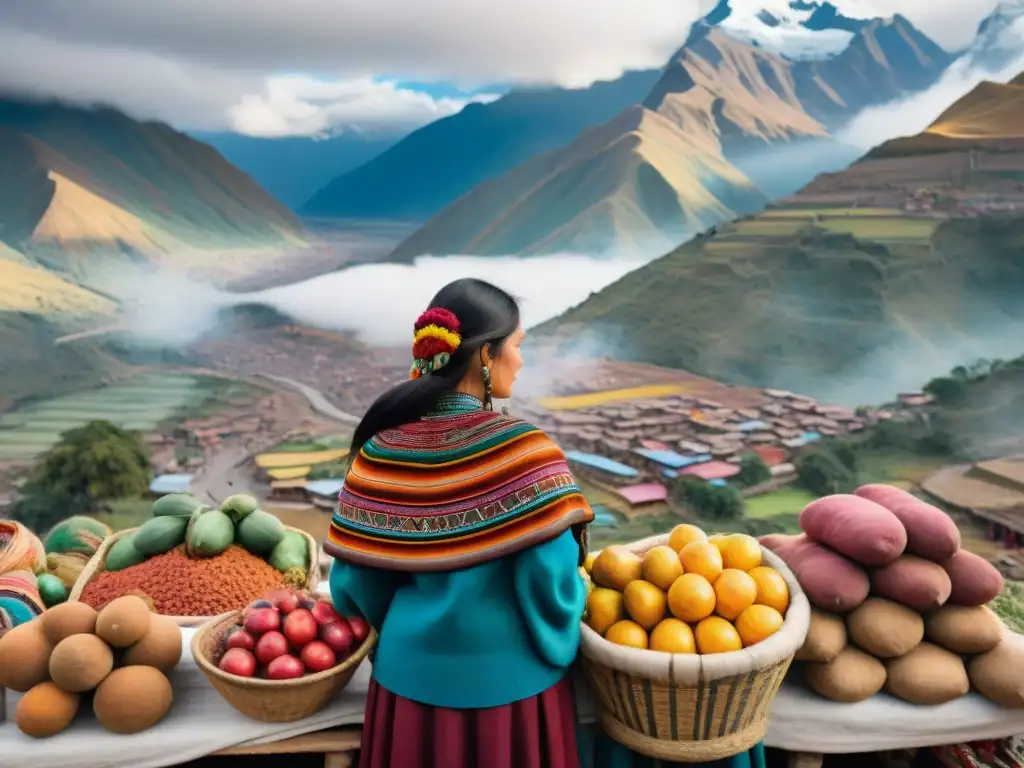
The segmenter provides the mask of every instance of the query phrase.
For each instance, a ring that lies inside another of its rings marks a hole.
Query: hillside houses
[[[871,418],[857,415],[851,408],[820,405],[811,398],[789,392],[763,389],[760,405],[731,409],[711,399],[678,395],[622,401],[571,410],[548,411],[533,403],[523,408],[526,415],[570,452],[570,460],[583,472],[598,472],[603,481],[616,485],[688,474],[710,480],[725,480],[737,473],[742,454],[748,451],[760,452],[776,477],[792,471],[791,454],[825,437],[861,431]],[[632,467],[637,474],[625,474],[621,467]]]

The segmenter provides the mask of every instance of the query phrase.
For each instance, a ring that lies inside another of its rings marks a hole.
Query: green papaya
[[[309,545],[304,535],[298,531],[288,530],[283,538],[273,549],[267,559],[268,563],[277,570],[283,573],[292,568],[306,569],[309,564]]]
[[[188,555],[192,557],[208,557],[218,555],[228,548],[234,541],[235,529],[229,516],[220,510],[213,510],[201,514],[190,522],[186,536],[186,546]]]
[[[37,578],[37,584],[40,596],[46,608],[65,602],[67,598],[67,591],[63,582],[57,577],[49,573],[40,573]]]
[[[189,522],[189,517],[173,516],[163,516],[153,518],[142,525],[134,534],[134,546],[145,558],[165,553],[184,542],[186,532]]]
[[[136,533],[131,533],[122,536],[115,541],[107,552],[105,564],[106,571],[120,571],[144,561],[145,557],[136,547],[134,541]]]
[[[169,516],[189,516],[195,508],[201,505],[201,502],[188,494],[178,493],[172,493],[161,497],[152,504],[151,512],[154,517]]]
[[[237,540],[245,548],[251,552],[263,555],[269,553],[284,538],[286,530],[284,526],[276,516],[258,509],[242,519],[237,528]]]
[[[221,511],[227,514],[234,524],[237,525],[247,516],[258,509],[258,500],[253,496],[246,494],[234,494],[223,501],[220,508]]]

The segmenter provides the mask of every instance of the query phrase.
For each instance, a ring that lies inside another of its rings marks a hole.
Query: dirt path
[[[201,473],[193,480],[191,494],[204,503],[219,505],[227,497],[236,493],[254,493],[250,486],[249,474],[244,470],[243,466],[250,456],[250,449],[243,445],[229,445],[213,454],[205,465]]]
[[[342,423],[354,426],[360,422],[360,418],[342,411],[328,401],[321,392],[305,384],[288,378],[266,373],[259,373],[258,376],[284,385],[297,391],[306,397],[314,411]]]

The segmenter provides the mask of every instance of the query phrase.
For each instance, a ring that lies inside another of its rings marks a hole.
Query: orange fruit
[[[600,552],[590,552],[585,559],[583,566],[584,569],[587,574],[591,574],[593,569],[593,565],[599,553]]]
[[[678,552],[689,543],[693,541],[707,541],[707,536],[703,530],[696,526],[691,524],[681,524],[674,527],[670,533],[668,544],[674,551]]]
[[[743,646],[742,641],[736,629],[729,621],[717,616],[710,616],[699,622],[694,631],[695,643],[699,654],[709,654],[722,653],[741,650]]]
[[[599,586],[615,589],[622,591],[629,582],[642,578],[642,561],[640,557],[619,545],[613,545],[602,550],[595,559],[592,568],[592,577]]]
[[[774,608],[764,605],[755,604],[744,610],[735,621],[735,627],[745,647],[759,643],[772,635],[780,629],[784,620],[782,614]]]
[[[682,654],[692,654],[696,652],[695,639],[692,630],[686,623],[675,618],[665,618],[652,631],[650,635],[649,649],[662,652]]]
[[[604,635],[611,626],[625,617],[623,595],[615,590],[596,586],[589,594],[586,601],[587,623],[598,634]]]
[[[727,538],[727,534],[714,534],[708,537],[708,542],[712,544],[721,551],[725,541]]]
[[[784,615],[788,607],[789,601],[789,590],[785,580],[779,572],[769,566],[760,566],[747,571],[757,584],[758,592],[755,603],[773,608],[780,613]]]
[[[668,606],[672,615],[685,622],[696,622],[710,615],[714,611],[716,602],[714,589],[709,581],[704,577],[698,574],[685,574],[677,579],[670,588],[667,595]]]
[[[686,573],[694,573],[704,576],[711,584],[719,577],[723,569],[723,558],[716,546],[708,542],[695,541],[686,545],[678,554]]]
[[[657,546],[649,550],[642,559],[643,578],[666,592],[675,580],[683,574],[683,567],[678,553],[669,546]]]
[[[757,539],[746,534],[732,534],[726,538],[721,547],[724,567],[744,571],[748,571],[761,565],[762,559],[761,549]]]
[[[610,627],[605,635],[605,639],[610,642],[625,646],[641,649],[648,649],[648,636],[644,629],[634,622],[629,620],[621,620]]]
[[[757,595],[757,585],[752,576],[741,570],[726,568],[713,586],[716,598],[715,611],[718,615],[730,620],[735,620],[744,610],[753,605]]]
[[[646,630],[650,630],[665,616],[666,604],[666,595],[656,585],[644,580],[636,580],[627,585],[623,593],[624,604],[629,617]]]

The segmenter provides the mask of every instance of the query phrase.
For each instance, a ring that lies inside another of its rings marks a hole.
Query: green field
[[[95,420],[107,420],[125,429],[141,431],[155,430],[162,422],[172,418],[198,414],[210,401],[231,388],[232,382],[169,373],[161,374],[153,373],[140,376],[121,383],[84,392],[31,402],[15,411],[0,415],[0,460],[30,459],[46,451],[59,440],[62,433]],[[238,396],[237,387],[232,396]]]
[[[928,240],[941,222],[935,219],[921,218],[902,218],[886,216],[877,217],[861,216],[852,217],[828,218],[819,221],[818,226],[831,232],[839,234],[849,234],[859,239],[879,241],[902,240]]]
[[[266,450],[265,453],[305,453],[339,449],[349,447],[351,443],[351,433],[340,433],[316,437],[308,441],[296,440],[287,440]]]
[[[798,514],[804,506],[815,499],[815,495],[801,489],[789,487],[765,494],[744,499],[744,516],[751,519],[770,519],[781,515]]]
[[[906,215],[900,209],[876,208],[784,208],[782,209],[774,209],[761,212],[757,217],[778,218],[810,218],[814,216],[831,218],[838,217],[900,217]]]
[[[731,234],[745,236],[776,237],[791,237],[808,226],[808,221],[798,217],[789,217],[787,218],[777,218],[772,220],[754,219],[736,222],[727,232],[723,233],[727,236]]]

